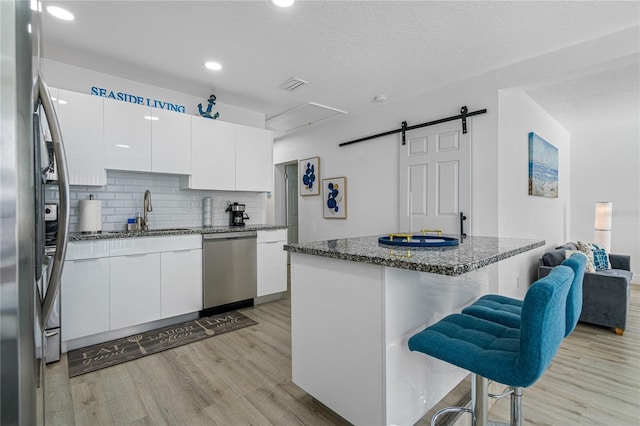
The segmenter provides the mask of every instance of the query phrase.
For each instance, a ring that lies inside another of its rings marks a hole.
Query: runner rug
[[[173,325],[127,337],[106,342],[74,350],[67,353],[69,374],[70,378],[153,354],[214,336],[257,324],[257,322],[236,311],[224,313]]]

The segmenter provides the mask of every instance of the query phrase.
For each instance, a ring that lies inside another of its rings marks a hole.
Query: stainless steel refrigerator
[[[44,392],[46,385],[44,374],[43,354],[46,350],[46,341],[43,329],[52,310],[59,288],[66,250],[69,198],[66,162],[61,134],[47,87],[38,69],[41,32],[37,11],[31,12],[29,0],[1,0],[0,5],[0,371],[0,425],[27,425],[44,424],[45,418]],[[46,148],[40,132],[43,112],[52,137],[59,183],[59,204],[58,237],[53,264],[47,264],[44,246],[44,201],[43,190],[49,162],[44,159]]]

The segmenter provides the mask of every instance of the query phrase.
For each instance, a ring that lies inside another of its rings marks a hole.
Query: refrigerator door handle
[[[42,305],[41,328],[44,329],[53,309],[54,303],[60,288],[61,279],[67,246],[70,209],[69,202],[69,187],[68,168],[62,136],[57,115],[46,83],[39,71],[37,80],[38,98],[43,106],[52,138],[55,158],[57,163],[59,195],[59,210],[56,251],[49,281]]]

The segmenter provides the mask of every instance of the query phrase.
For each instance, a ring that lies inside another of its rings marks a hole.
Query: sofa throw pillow
[[[578,250],[583,252],[587,255],[588,251],[593,251],[594,248],[592,244],[590,243],[586,243],[581,241],[577,241],[577,248]]]
[[[584,252],[579,250],[566,250],[565,253],[565,257],[566,259],[570,258],[573,254],[577,253],[581,253],[585,255],[586,255],[587,259],[586,268],[585,267],[585,272],[595,272],[596,270],[594,264],[594,259],[593,252],[589,250],[588,254]]]
[[[550,267],[554,267],[561,264],[565,259],[565,250],[552,250],[543,254],[542,259],[542,265]]]
[[[603,247],[601,247],[594,243],[585,243],[578,240],[578,249],[586,254],[590,250],[593,254],[593,261],[596,272],[597,271],[608,269],[610,269],[610,265],[608,255]]]
[[[610,269],[609,258],[604,248],[600,248],[593,251],[594,261],[594,265],[597,271],[603,270]]]

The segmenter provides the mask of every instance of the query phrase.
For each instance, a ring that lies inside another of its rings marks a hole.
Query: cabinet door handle
[[[270,241],[261,243],[262,244],[269,244],[284,243],[284,241]]]
[[[150,253],[142,253],[140,254],[135,254],[125,255],[125,257],[141,257],[145,256]]]
[[[195,249],[182,249],[180,250],[174,250],[173,253],[176,253],[189,252]]]
[[[86,259],[77,259],[71,260],[74,262],[94,262],[99,260],[101,258],[88,258]]]
[[[59,334],[59,331],[57,330],[47,330],[44,335],[45,335],[46,339],[47,338],[55,336]]]

